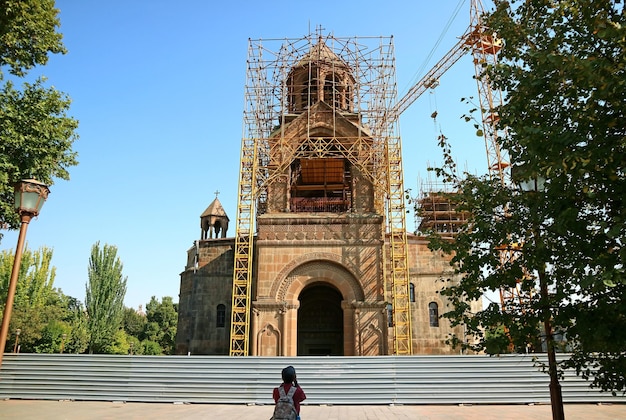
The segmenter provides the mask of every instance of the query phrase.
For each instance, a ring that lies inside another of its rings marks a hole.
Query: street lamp
[[[18,328],[17,330],[16,328],[16,336],[13,351],[13,353],[17,353],[19,348],[18,346],[19,344],[19,338],[21,331],[22,330]]]
[[[558,375],[556,356],[554,334],[551,321],[552,315],[550,307],[548,285],[548,280],[546,276],[545,263],[541,263],[541,267],[537,268],[537,272],[539,280],[541,305],[543,311],[542,315],[546,340],[548,362],[548,366],[550,381],[549,388],[553,420],[564,420],[564,411],[561,386],[559,382]],[[511,177],[519,186],[523,192],[536,194],[545,192],[545,179],[536,175],[529,177],[523,174],[522,165],[511,167]],[[535,220],[533,218],[533,237],[536,249],[543,249],[544,245],[543,240],[538,228]]]
[[[15,255],[4,312],[0,334],[0,369],[2,364],[2,360],[5,349],[11,315],[21,261],[27,228],[30,220],[38,215],[50,191],[46,185],[33,179],[19,181],[15,186],[15,210],[20,215],[21,223]]]

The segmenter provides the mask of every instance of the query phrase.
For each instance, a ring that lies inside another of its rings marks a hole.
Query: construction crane
[[[473,58],[478,91],[479,105],[481,112],[482,126],[486,149],[488,173],[491,179],[497,180],[504,186],[510,182],[510,164],[506,151],[500,148],[498,139],[506,136],[502,128],[498,126],[498,115],[494,112],[503,102],[502,91],[492,88],[489,78],[483,71],[485,66],[492,66],[497,64],[497,54],[501,47],[501,40],[497,39],[488,29],[482,19],[484,12],[481,0],[471,0],[470,9],[470,23],[466,32],[441,60],[426,73],[390,111],[390,118],[397,118],[416,100],[429,89],[435,88],[439,83],[439,78],[462,57],[471,51]],[[509,289],[505,288],[500,289],[500,297],[502,309],[506,310],[513,301],[520,299],[521,293],[518,285],[514,288]],[[519,247],[507,245],[498,248],[501,266],[514,259]]]
[[[483,129],[487,155],[487,163],[490,176],[494,179],[499,179],[503,185],[510,179],[507,173],[509,163],[504,151],[499,146],[497,139],[503,136],[502,130],[497,126],[498,116],[492,111],[502,104],[502,91],[492,89],[488,77],[483,74],[483,66],[497,64],[497,53],[501,47],[501,41],[489,32],[482,20],[484,12],[481,0],[471,0],[470,9],[470,23],[468,28],[455,45],[400,99],[390,111],[390,118],[397,118],[417,100],[426,91],[437,86],[440,78],[462,57],[471,51],[474,61]]]

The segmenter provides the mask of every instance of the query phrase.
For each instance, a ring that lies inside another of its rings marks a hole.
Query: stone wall
[[[176,354],[228,354],[230,343],[230,316],[234,254],[234,238],[198,241],[198,247],[192,247],[188,252],[188,263],[186,269],[181,275],[179,302],[179,319],[176,343]],[[223,326],[217,326],[218,305],[225,305],[225,321]],[[198,253],[198,267],[194,264],[196,252]]]
[[[439,317],[450,309],[448,299],[440,294],[441,289],[448,284],[458,282],[458,276],[454,274],[453,268],[449,264],[449,257],[440,252],[434,252],[428,249],[428,242],[426,238],[409,234],[409,251],[410,281],[414,286],[415,300],[411,305],[411,313],[414,354],[458,354],[460,350],[451,348],[444,340],[452,333],[463,338],[463,327],[451,327],[449,320]],[[432,302],[437,305],[437,325],[431,325],[431,316],[429,306]]]
[[[257,267],[255,309],[253,327],[253,352],[264,355],[277,351],[276,355],[297,355],[297,312],[299,305],[298,296],[304,288],[317,282],[328,284],[340,292],[344,299],[343,307],[344,317],[344,353],[357,354],[360,348],[374,349],[369,354],[378,354],[386,346],[370,342],[384,336],[383,332],[367,335],[363,345],[357,343],[359,338],[355,333],[355,323],[360,319],[365,327],[371,325],[380,331],[383,324],[381,310],[375,304],[383,301],[381,229],[382,217],[373,215],[332,214],[316,215],[283,214],[279,215],[265,215],[258,218],[258,238],[255,245]],[[357,302],[369,302],[371,306],[364,306],[356,313]],[[273,344],[277,336],[282,340],[280,345]],[[376,312],[374,317],[365,314],[372,311]]]
[[[345,355],[372,355],[393,353],[393,329],[387,326],[386,302],[382,279],[381,216],[331,215],[299,219],[292,214],[259,216],[259,234],[255,242],[250,343],[251,354],[269,356],[297,354],[297,318],[299,292],[313,281],[325,280],[343,295]],[[196,248],[188,250],[187,267],[181,275],[177,345],[177,354],[228,354],[229,350],[234,238],[198,241],[198,268],[194,268]],[[411,303],[411,317],[414,354],[458,354],[460,350],[454,350],[444,343],[448,334],[453,332],[462,337],[462,327],[452,328],[447,320],[438,318],[438,326],[430,326],[429,303],[436,302],[440,316],[448,309],[448,302],[439,292],[447,280],[458,281],[444,255],[430,251],[425,238],[409,234],[410,281],[414,286],[415,302]],[[216,327],[217,307],[220,303],[226,306],[225,327]]]

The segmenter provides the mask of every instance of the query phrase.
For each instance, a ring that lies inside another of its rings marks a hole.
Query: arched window
[[[391,303],[388,303],[386,307],[387,311],[388,323],[388,327],[392,327],[394,326],[393,321],[393,307]]]
[[[220,326],[221,328],[225,327],[226,315],[226,308],[224,304],[219,304],[217,307],[216,321],[216,325],[219,329]]]
[[[324,85],[324,100],[327,104],[332,105],[334,100],[336,96],[335,88],[335,84],[332,75],[328,75],[326,78]]]
[[[433,327],[437,327],[439,326],[439,322],[438,305],[436,302],[433,302],[429,303],[429,314],[430,326]]]
[[[415,285],[412,283],[410,283],[409,286],[409,292],[410,302],[415,302]]]
[[[345,98],[345,88],[342,84],[341,80],[339,76],[335,74],[331,74],[326,77],[324,85],[324,101],[328,104],[332,106],[336,109],[344,109],[345,107],[343,103]]]

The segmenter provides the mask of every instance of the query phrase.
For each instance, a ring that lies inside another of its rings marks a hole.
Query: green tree
[[[141,341],[135,337],[127,334],[127,338],[129,347],[128,350],[129,354],[136,355],[140,355],[144,354],[143,351],[143,345]]]
[[[76,130],[78,122],[66,114],[70,104],[69,97],[53,88],[45,86],[45,78],[41,77],[30,83],[25,82],[20,90],[16,88],[14,82],[23,78],[36,66],[46,65],[50,54],[65,53],[61,34],[56,31],[60,24],[53,0],[0,0],[0,128],[0,206],[0,226],[6,225],[13,229],[19,227],[19,219],[13,209],[13,184],[23,177],[33,177],[49,185],[53,185],[53,178],[69,179],[68,168],[77,164],[76,153],[72,151],[73,142],[77,139]]]
[[[103,352],[103,353],[125,355],[130,353],[130,343],[135,341],[122,329],[118,329],[114,334],[111,340],[107,344]]]
[[[66,323],[60,320],[52,319],[44,326],[39,343],[35,345],[34,349],[36,353],[61,353],[61,346],[65,347],[66,342],[65,341],[71,332],[71,327]],[[64,352],[65,348],[63,348]]]
[[[85,349],[85,339],[81,337],[81,323],[79,322],[82,312],[74,312],[70,302],[76,299],[64,295],[59,289],[54,289],[45,302],[38,306],[18,305],[14,307],[10,330],[11,334],[7,342],[7,348],[11,348],[15,341],[15,331],[20,328],[20,346],[22,352],[49,353],[59,353],[63,342],[65,352],[82,353]],[[64,340],[62,334],[66,335]]]
[[[507,102],[498,109],[486,111],[498,113],[500,126],[507,129],[508,137],[499,139],[501,147],[508,150],[516,167],[515,182],[521,182],[539,177],[545,179],[545,190],[523,194],[516,185],[502,185],[487,178],[468,175],[456,181],[459,205],[473,215],[453,243],[434,238],[431,247],[451,252],[456,269],[463,274],[461,283],[443,291],[453,301],[453,309],[444,315],[456,323],[464,323],[477,341],[463,343],[455,336],[451,341],[477,350],[504,351],[510,340],[517,349],[533,343],[543,322],[549,320],[557,333],[563,334],[572,352],[571,358],[561,367],[573,367],[584,377],[594,378],[591,385],[615,392],[626,390],[626,279],[624,273],[626,258],[626,125],[626,19],[623,3],[617,0],[519,1],[495,0],[496,10],[487,18],[488,26],[504,40],[497,66],[483,68],[493,85],[506,93]],[[518,286],[524,299],[512,302],[503,312],[495,302],[478,313],[471,313],[468,300],[479,299],[484,293]],[[511,258],[500,261],[502,247],[508,250]],[[496,333],[501,326],[506,327],[508,340]],[[540,277],[548,287],[538,288]]]
[[[160,355],[164,354],[164,352],[160,345],[156,342],[148,340],[145,340],[141,342],[141,354],[148,355]]]
[[[173,354],[175,350],[175,340],[177,328],[178,315],[177,310],[177,305],[173,303],[173,299],[167,296],[162,298],[160,303],[154,295],[146,306],[146,311],[147,323],[144,335],[147,340],[158,343],[164,354]]]
[[[117,247],[106,244],[101,248],[98,241],[92,248],[88,271],[88,282],[86,286],[86,297],[85,304],[88,316],[87,325],[90,336],[89,353],[105,353],[113,341],[117,332],[122,327],[123,313],[124,308],[123,301],[126,291],[127,278],[122,276],[123,265],[117,254]]]
[[[128,335],[136,338],[141,341],[147,322],[147,319],[145,314],[138,313],[135,309],[124,307],[123,323],[123,327],[125,331]]]
[[[64,351],[67,353],[74,353],[79,354],[83,353],[88,349],[89,339],[89,334],[87,324],[87,318],[86,311],[81,302],[76,299],[71,297],[67,297],[67,302],[68,314],[66,320],[71,325],[71,333],[66,339]]]
[[[56,268],[52,265],[53,249],[42,247],[35,251],[25,247],[19,272],[14,305],[7,342],[7,349],[12,349],[15,343],[16,331],[20,330],[20,347],[22,352],[59,352],[62,341],[65,352],[83,353],[86,348],[86,336],[84,309],[78,300],[65,294],[53,286],[56,275]],[[0,309],[3,311],[15,253],[11,250],[2,250],[0,254]],[[63,333],[67,336],[63,341]]]
[[[54,293],[53,286],[56,275],[56,269],[51,263],[53,254],[53,250],[44,246],[35,251],[30,250],[27,246],[23,252],[15,295],[14,306],[30,306],[39,308],[45,304],[49,296]],[[3,304],[5,303],[12,269],[14,260],[14,250],[4,250],[0,252],[0,298]]]
[[[50,248],[42,247],[36,251],[31,251],[27,246],[23,253],[13,306],[13,313],[9,328],[8,348],[15,343],[15,331],[20,328],[20,341],[22,351],[32,352],[42,339],[43,331],[50,322],[56,319],[62,319],[64,315],[64,308],[61,304],[59,291],[53,288],[56,270],[51,264],[53,252]],[[0,251],[0,309],[4,309],[14,258],[13,250]]]

